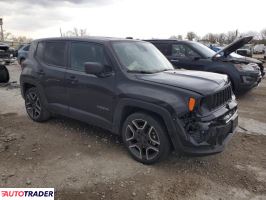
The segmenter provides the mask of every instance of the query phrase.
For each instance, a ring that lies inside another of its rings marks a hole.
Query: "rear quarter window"
[[[44,42],[39,42],[37,45],[35,56],[39,61],[43,61],[43,57],[44,47]]]

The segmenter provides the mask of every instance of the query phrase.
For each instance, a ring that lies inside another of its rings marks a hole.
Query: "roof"
[[[158,42],[173,43],[177,42],[180,43],[194,43],[194,41],[184,40],[170,39],[146,39],[143,41],[152,42],[156,42],[154,43]]]
[[[138,40],[128,39],[122,38],[106,37],[93,36],[90,36],[86,37],[60,37],[46,38],[38,39],[34,41],[44,41],[44,40],[46,41],[51,40],[49,41],[54,40],[70,40],[74,41],[72,40],[81,41],[89,41],[100,42],[117,41],[140,41]]]
[[[145,41],[179,41],[181,40],[173,39],[145,39]]]

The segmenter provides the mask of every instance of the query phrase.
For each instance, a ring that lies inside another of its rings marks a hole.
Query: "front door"
[[[79,42],[73,41],[70,43],[69,60],[69,67],[66,74],[67,88],[68,100],[70,115],[75,118],[80,120],[100,126],[104,128],[110,129],[112,124],[113,111],[114,93],[114,81],[115,77],[114,73],[107,73],[111,76],[105,77],[98,77],[94,75],[88,74],[85,73],[84,62],[97,62],[102,64],[106,66],[108,70],[112,71],[112,68],[106,54],[104,46],[100,44],[87,42]]]
[[[172,44],[172,49],[171,56],[168,57],[168,58],[173,65],[177,68],[182,68],[190,70],[204,70],[203,67],[204,67],[202,58],[201,57],[196,51],[187,45],[185,44]]]

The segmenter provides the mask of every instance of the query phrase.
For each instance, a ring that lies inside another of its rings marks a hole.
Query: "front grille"
[[[230,100],[231,100],[232,96],[232,90],[231,85],[228,85],[228,86],[217,92],[213,94],[207,96],[203,98],[203,102],[207,107],[210,110],[214,110],[214,109],[223,105]]]

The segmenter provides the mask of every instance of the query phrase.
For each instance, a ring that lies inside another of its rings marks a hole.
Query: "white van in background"
[[[264,53],[265,49],[265,48],[264,44],[258,44],[254,46],[253,51],[254,54],[260,54]]]

